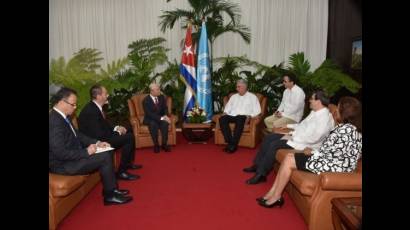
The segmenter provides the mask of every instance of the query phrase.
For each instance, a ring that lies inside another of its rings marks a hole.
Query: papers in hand
[[[290,140],[291,138],[291,136],[289,135],[285,135],[280,139],[283,140]]]
[[[115,148],[109,147],[102,147],[104,148],[100,147],[97,147],[97,149],[96,153],[99,153],[109,151],[114,149]]]

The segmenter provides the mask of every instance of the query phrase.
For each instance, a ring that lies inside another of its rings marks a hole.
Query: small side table
[[[335,198],[331,200],[332,206],[332,217],[333,223],[335,230],[346,230],[344,229],[354,230],[361,229],[362,209],[362,197],[355,197],[353,198]]]
[[[198,143],[207,144],[207,140],[211,137],[213,133],[212,130],[212,124],[210,123],[188,123],[184,122],[182,125],[182,133],[184,137],[188,140],[190,144],[194,143]]]

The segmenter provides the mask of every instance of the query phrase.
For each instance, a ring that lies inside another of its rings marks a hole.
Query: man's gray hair
[[[244,79],[239,79],[239,81],[238,79],[236,83],[239,84],[237,83],[243,84],[247,86],[248,84],[246,80]]]
[[[155,87],[156,87],[160,88],[159,84],[158,84],[154,82],[155,83],[151,83],[149,86],[150,91],[151,90]]]

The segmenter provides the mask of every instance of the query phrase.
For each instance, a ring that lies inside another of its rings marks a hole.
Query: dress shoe
[[[225,152],[228,152],[229,148],[229,146],[227,146],[223,148],[224,153]]]
[[[114,195],[108,197],[104,197],[104,205],[113,205],[124,204],[130,202],[133,198],[129,196],[124,196],[117,194],[114,193]]]
[[[160,152],[160,148],[159,145],[155,145],[154,148],[154,153],[159,153]]]
[[[257,166],[255,165],[253,165],[249,167],[243,169],[243,171],[248,173],[252,173],[256,172],[257,168]]]
[[[282,207],[284,203],[284,200],[282,196],[281,198],[280,198],[273,203],[271,204],[267,204],[267,202],[266,204],[267,200],[259,202],[257,203],[260,205],[266,208],[272,208],[276,206]]]
[[[166,145],[163,145],[162,148],[165,152],[171,152],[171,150],[170,146]]]
[[[134,170],[142,168],[142,165],[136,164],[131,164],[126,168],[130,169],[134,169]]]
[[[117,178],[123,180],[135,180],[140,178],[140,176],[138,175],[134,175],[127,172],[120,172],[122,173],[118,173]]]
[[[260,174],[256,174],[255,176],[251,178],[246,181],[247,184],[257,184],[263,182],[267,181],[266,180],[266,176],[264,176]]]
[[[232,154],[236,152],[237,148],[238,147],[233,146],[229,146],[226,152],[229,154]]]
[[[125,196],[125,195],[129,194],[129,190],[121,189],[115,189],[113,190],[114,194],[119,195]]]

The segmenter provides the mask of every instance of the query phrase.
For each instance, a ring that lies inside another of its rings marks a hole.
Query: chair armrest
[[[166,115],[170,118],[171,122],[175,123],[176,121],[177,123],[177,119],[178,119],[176,115],[172,114],[170,114]]]
[[[249,121],[251,126],[258,125],[261,121],[261,115],[259,115],[257,116],[249,119],[251,120]]]
[[[256,132],[256,128],[261,121],[262,120],[261,115],[257,115],[257,116],[250,119],[249,123],[250,127],[250,131],[251,133]]]
[[[176,128],[175,124],[176,124],[178,118],[177,116],[173,114],[169,114],[168,116],[170,120],[171,130],[175,130]]]
[[[140,122],[138,118],[134,116],[133,116],[129,118],[130,123],[132,127],[136,126],[134,127],[138,128],[140,127]]]
[[[351,191],[361,191],[362,189],[362,174],[356,173],[341,173],[328,172],[324,173],[320,173],[320,185],[323,190],[330,190]]]
[[[219,120],[222,115],[223,114],[215,114],[214,116],[213,114],[212,121],[215,122],[215,128],[218,128],[219,130]]]

